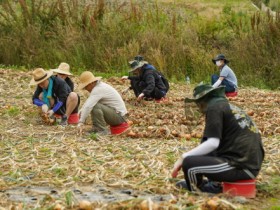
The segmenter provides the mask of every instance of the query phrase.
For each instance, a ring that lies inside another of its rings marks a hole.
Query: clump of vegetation
[[[235,9],[233,2],[226,2],[217,14],[209,17],[200,15],[200,11],[192,8],[189,4],[173,3],[173,5],[154,2],[144,4],[132,1],[128,3],[112,2],[108,3],[104,0],[86,1],[69,0],[6,1],[1,2],[0,11],[0,64],[9,65],[24,66],[28,68],[42,67],[46,68],[55,68],[62,60],[70,63],[73,73],[79,73],[86,68],[107,75],[121,75],[127,73],[128,66],[127,62],[137,54],[141,54],[168,77],[173,80],[183,80],[187,74],[192,82],[209,81],[210,76],[216,69],[211,60],[215,55],[222,52],[230,59],[232,68],[236,71],[240,84],[250,85],[261,87],[278,88],[280,79],[279,68],[279,59],[275,56],[279,50],[279,18],[274,19],[259,13],[254,14]]]

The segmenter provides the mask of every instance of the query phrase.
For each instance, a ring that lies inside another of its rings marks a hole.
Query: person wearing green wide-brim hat
[[[130,61],[129,62],[130,69],[129,72],[129,76],[123,76],[122,79],[125,80],[130,80],[130,87],[126,89],[123,93],[127,92],[130,88],[131,89],[133,90],[136,97],[137,97],[137,101],[139,101],[143,99],[148,100],[162,100],[166,99],[166,95],[168,91],[169,87],[169,85],[168,81],[161,72],[158,71],[154,66],[150,64],[146,61],[144,59],[142,56],[139,55],[134,57],[134,60]]]
[[[222,86],[216,88],[206,84],[200,84],[194,88],[193,97],[185,99],[185,103],[195,102],[198,106],[205,116],[205,126],[201,143],[193,149],[184,153],[175,163],[172,172],[172,178],[176,178],[181,168],[184,173],[185,180],[177,182],[176,186],[193,192],[197,188],[204,192],[215,193],[222,193],[221,182],[234,182],[238,180],[242,180],[255,179],[259,172],[264,158],[264,151],[260,133],[257,127],[250,117],[241,109],[229,103],[225,96],[225,88]]]

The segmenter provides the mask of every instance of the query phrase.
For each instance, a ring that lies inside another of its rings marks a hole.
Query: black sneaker
[[[175,185],[177,188],[186,189],[184,190],[189,190],[185,180],[180,180],[182,181],[178,181]]]
[[[61,119],[60,125],[64,126],[68,125],[68,119],[66,115],[63,115]]]
[[[215,194],[222,193],[222,186],[220,182],[210,181],[208,182],[206,182],[202,184],[199,188],[202,192],[206,192]]]

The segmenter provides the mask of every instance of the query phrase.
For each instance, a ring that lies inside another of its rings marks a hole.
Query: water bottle
[[[189,76],[186,76],[186,84],[190,84],[190,80]]]

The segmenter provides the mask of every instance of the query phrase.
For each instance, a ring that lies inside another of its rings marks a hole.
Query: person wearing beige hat
[[[101,80],[102,77],[95,77],[91,71],[85,71],[80,75],[79,80],[79,89],[88,91],[90,94],[80,110],[80,117],[78,127],[80,134],[83,130],[83,126],[85,122],[87,117],[91,114],[92,124],[93,122],[93,128],[91,131],[98,134],[103,135],[109,134],[109,130],[106,125],[116,126],[126,122],[126,118],[127,110],[124,102],[121,96],[116,89],[102,81]]]
[[[32,73],[32,78],[29,85],[36,85],[37,87],[32,97],[33,104],[37,105],[38,107],[42,107],[42,111],[47,113],[51,118],[55,112],[57,115],[62,115],[61,125],[67,125],[67,121],[71,113],[78,113],[79,101],[77,94],[70,95],[71,89],[64,80],[60,78],[53,75],[53,71],[46,71],[42,68],[36,68]]]
[[[68,77],[73,75],[74,74],[70,73],[70,65],[64,62],[63,62],[61,63],[60,64],[57,69],[52,69],[52,70],[54,73],[55,74],[59,77],[65,80],[66,83],[68,84],[72,91],[74,91],[74,84],[70,77]]]

